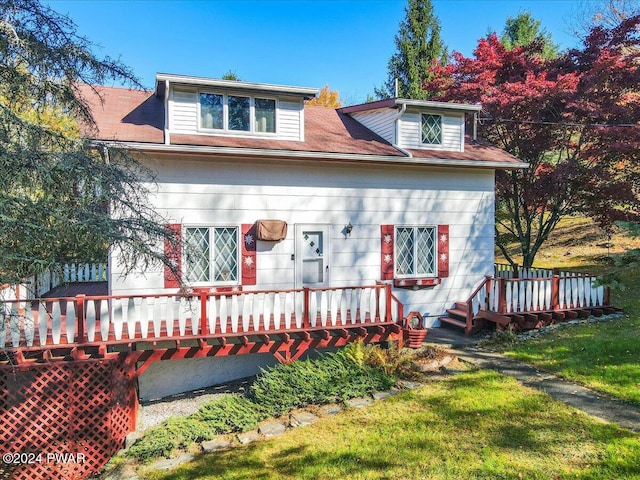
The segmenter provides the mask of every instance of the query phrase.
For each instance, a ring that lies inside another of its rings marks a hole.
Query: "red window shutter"
[[[181,224],[166,224],[165,227],[172,232],[176,241],[172,243],[169,239],[165,239],[164,244],[164,249],[167,259],[172,262],[178,272],[182,272],[182,228]],[[164,270],[164,288],[179,288],[181,284],[181,279],[172,272],[172,269],[165,265]]]
[[[381,225],[381,280],[392,280],[394,277],[394,225]]]
[[[449,225],[438,225],[437,229],[438,239],[438,276],[442,278],[449,276]]]
[[[256,285],[257,281],[256,268],[257,253],[256,242],[256,228],[255,224],[242,224],[241,228],[242,236],[241,242],[242,242],[241,270],[242,280],[242,285]]]

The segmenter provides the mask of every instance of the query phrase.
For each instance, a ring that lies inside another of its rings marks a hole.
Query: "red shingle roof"
[[[334,109],[315,106],[305,106],[305,140],[301,142],[260,138],[246,138],[216,135],[170,134],[171,145],[225,147],[339,154],[352,154],[406,158],[405,154],[349,116]],[[90,135],[97,140],[158,144],[164,144],[164,110],[163,99],[157,98],[153,92],[110,87],[95,87],[95,92],[91,87],[85,86],[80,89],[91,110],[98,129]],[[460,161],[482,161],[503,163],[507,166],[521,163],[515,157],[485,142],[475,142],[467,136],[464,152],[457,152],[422,150],[409,150],[415,158]]]

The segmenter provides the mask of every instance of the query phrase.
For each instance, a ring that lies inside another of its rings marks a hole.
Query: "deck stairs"
[[[621,311],[610,304],[609,288],[597,285],[596,277],[588,275],[537,269],[532,276],[498,276],[501,272],[496,269],[496,276],[487,276],[466,301],[458,301],[439,318],[442,324],[464,329],[466,335],[471,335],[486,327],[493,327],[498,330],[511,328],[517,332],[541,327],[564,321],[592,316],[600,316]]]

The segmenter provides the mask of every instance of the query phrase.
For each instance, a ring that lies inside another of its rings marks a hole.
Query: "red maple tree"
[[[576,213],[587,215],[598,221],[603,228],[609,229],[617,219],[637,219],[640,206],[638,199],[640,170],[640,16],[635,16],[610,29],[599,27],[593,29],[581,48],[569,50],[556,59],[546,60],[542,58],[542,43],[537,42],[507,50],[494,34],[480,40],[470,59],[457,52],[446,66],[433,65],[432,79],[424,85],[425,90],[436,93],[430,99],[442,101],[480,102],[484,106],[479,126],[480,135],[531,165],[524,171],[497,172],[496,177],[497,242],[506,259],[515,263],[504,246],[515,239],[519,244],[524,266],[531,266],[541,246],[563,217]]]

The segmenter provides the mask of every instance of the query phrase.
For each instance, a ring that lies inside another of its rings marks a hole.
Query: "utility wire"
[[[478,118],[478,121],[481,125],[483,121],[489,121],[499,123],[513,123],[526,124],[551,125],[581,127],[609,127],[613,128],[618,127],[640,127],[640,124],[632,124],[628,123],[624,124],[614,124],[592,123],[555,122],[538,121],[526,120],[507,119],[487,117]]]

